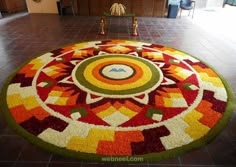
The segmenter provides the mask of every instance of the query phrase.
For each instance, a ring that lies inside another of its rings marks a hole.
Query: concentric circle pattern
[[[115,95],[115,98],[119,97],[122,98],[133,97],[133,96],[142,94],[146,91],[150,92],[150,91],[155,89],[162,81],[162,75],[158,66],[150,61],[145,59],[133,56],[122,55],[110,54],[101,56],[97,56],[90,58],[86,59],[77,65],[74,70],[72,75],[74,83],[81,89],[92,94],[110,97]]]
[[[8,109],[5,114],[13,125],[17,127],[19,132],[36,144],[41,143],[48,145],[58,152],[80,158],[86,159],[86,154],[93,157],[100,156],[145,156],[150,154],[157,157],[166,152],[170,153],[180,149],[184,146],[190,146],[194,143],[205,138],[217,127],[219,122],[226,121],[225,114],[229,104],[229,92],[221,78],[209,67],[197,59],[183,52],[164,46],[140,42],[120,40],[112,40],[110,41],[97,41],[80,43],[49,52],[32,60],[22,67],[11,79],[5,92],[6,100],[4,105]]]

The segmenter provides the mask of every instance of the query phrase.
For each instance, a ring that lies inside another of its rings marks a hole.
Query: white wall
[[[225,0],[208,0],[207,3],[207,7],[222,7],[223,5],[223,1]]]

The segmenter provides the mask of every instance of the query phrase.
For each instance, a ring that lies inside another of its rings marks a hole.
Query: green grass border
[[[228,97],[226,110],[223,115],[223,116],[220,120],[206,135],[199,139],[187,145],[182,146],[174,149],[169,150],[159,153],[154,153],[142,155],[128,156],[119,156],[122,157],[134,157],[139,158],[137,157],[143,158],[144,161],[137,161],[139,162],[132,161],[132,163],[142,163],[148,161],[150,162],[162,160],[180,155],[203,146],[204,146],[214,139],[227,125],[230,118],[236,106],[236,100],[234,96],[233,91],[227,82],[216,70],[206,63],[195,57],[187,53],[177,49],[165,45],[161,45],[184,53],[193,57],[207,65],[210,68],[214,70],[222,81],[226,89]],[[13,129],[20,135],[33,144],[47,151],[59,154],[60,155],[86,161],[92,161],[106,163],[114,163],[110,161],[102,161],[102,158],[107,157],[111,157],[113,156],[108,156],[93,154],[77,152],[72,151],[57,147],[42,140],[36,137],[28,132],[15,122],[8,109],[6,98],[7,90],[8,86],[12,79],[23,66],[30,62],[34,57],[21,66],[6,79],[0,93],[0,108],[10,127]],[[123,161],[113,161],[116,163],[128,163]],[[141,42],[143,41],[131,40],[122,40],[127,41]],[[99,39],[95,41],[103,41]],[[149,42],[143,42],[146,43],[152,44]],[[107,39],[108,41],[113,39]],[[77,43],[83,43],[82,41]],[[114,39],[117,40],[119,39]],[[69,46],[71,45],[66,45]]]

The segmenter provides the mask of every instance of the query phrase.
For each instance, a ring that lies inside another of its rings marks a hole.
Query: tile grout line
[[[209,151],[207,146],[205,146],[205,150],[206,148],[207,153],[211,160],[213,164],[214,167],[215,165],[215,163]]]
[[[205,164],[201,165],[190,165],[186,164],[186,165],[181,166],[184,167],[216,167],[215,165],[203,165]],[[219,166],[217,166],[217,167],[221,167],[221,166],[224,167],[221,165]]]
[[[14,167],[15,167],[20,157],[21,156],[26,145],[25,143],[24,145],[20,151],[16,159],[15,160],[13,165],[11,166]]]
[[[147,162],[147,167],[150,167],[150,165],[148,161]]]
[[[182,167],[182,163],[181,158],[179,155],[178,160],[180,167]]]
[[[45,167],[49,167],[50,164],[53,156],[53,154],[51,154],[47,163],[47,166]]]
[[[81,161],[80,166],[81,167],[83,167],[83,161]]]
[[[16,161],[14,162],[21,163],[26,163],[24,162],[31,163],[45,163],[48,161]],[[14,161],[6,160],[1,160],[0,163],[7,163],[12,162]]]

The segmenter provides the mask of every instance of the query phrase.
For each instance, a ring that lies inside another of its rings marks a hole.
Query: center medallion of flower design
[[[158,87],[163,79],[163,76],[158,66],[148,60],[137,57],[124,55],[105,55],[103,56],[96,56],[85,60],[78,64],[75,68],[73,72],[73,80],[76,85],[81,89],[92,94],[105,97],[116,98],[130,98],[150,92]]]

